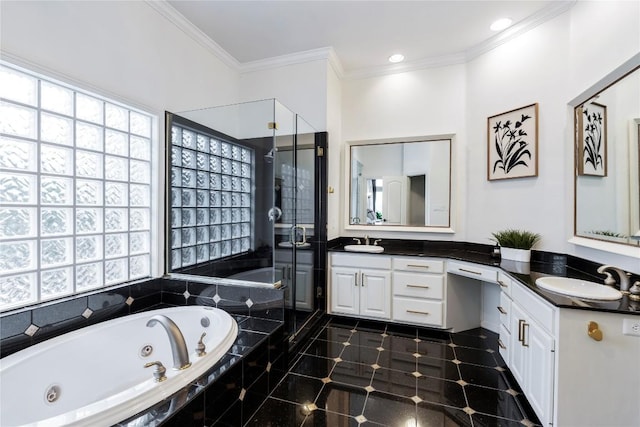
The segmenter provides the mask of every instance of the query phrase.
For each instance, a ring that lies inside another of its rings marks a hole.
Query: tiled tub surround
[[[0,394],[0,425],[12,426],[36,424],[49,425],[112,425],[136,414],[184,388],[208,372],[230,349],[238,335],[237,323],[230,314],[221,309],[205,306],[181,306],[158,309],[120,317],[59,336],[3,358],[0,367],[0,383],[7,392]],[[149,328],[148,321],[163,315],[176,324],[184,338],[186,359],[176,358],[166,331],[162,326]],[[167,365],[162,374],[143,367],[156,361]],[[196,344],[201,340],[206,350],[206,354],[196,355]],[[162,383],[153,380],[157,375],[164,376]],[[188,369],[174,369],[185,364]]]
[[[268,426],[290,427],[307,426],[509,426],[538,425],[539,422],[498,353],[496,333],[480,328],[453,334],[427,329],[332,316],[304,349],[281,381],[246,425],[259,427]],[[241,425],[220,423],[226,426]]]
[[[254,409],[268,393],[270,384],[274,384],[287,366],[283,328],[282,290],[222,285],[213,285],[162,278],[148,280],[57,302],[43,304],[34,308],[5,313],[0,319],[2,357],[50,338],[102,321],[126,315],[164,307],[191,305],[204,305],[215,306],[231,313],[238,324],[239,331],[236,341],[226,355],[203,376],[171,397],[121,424],[122,426],[187,425],[210,425],[221,416],[221,408],[233,407],[239,416]],[[280,300],[279,306],[274,305],[273,300]]]

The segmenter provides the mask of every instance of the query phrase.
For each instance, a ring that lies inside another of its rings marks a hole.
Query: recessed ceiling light
[[[398,63],[403,61],[405,57],[401,54],[393,54],[388,58],[389,62],[394,63]]]
[[[491,24],[490,29],[493,31],[500,31],[505,29],[511,25],[513,21],[509,18],[503,18],[495,21]]]

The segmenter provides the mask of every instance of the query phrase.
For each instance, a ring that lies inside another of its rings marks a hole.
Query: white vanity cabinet
[[[445,323],[445,288],[444,261],[440,260],[415,257],[394,257],[392,261],[393,315],[393,321],[412,323],[441,328]]]
[[[521,285],[512,281],[510,287],[512,299],[508,302],[504,299],[506,305],[510,307],[507,315],[509,320],[507,325],[508,329],[509,342],[504,344],[508,347],[508,366],[543,425],[553,424],[553,412],[555,348],[554,326],[556,322],[557,309]]]
[[[330,258],[331,273],[330,278],[330,305],[332,313],[366,317],[369,318],[390,320],[391,316],[391,258],[384,256],[374,256],[333,253]]]

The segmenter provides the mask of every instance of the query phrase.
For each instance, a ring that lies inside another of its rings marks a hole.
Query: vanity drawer
[[[500,287],[502,292],[505,293],[510,296],[511,294],[511,287],[512,280],[508,275],[501,271],[498,271],[497,276],[497,282]]]
[[[509,330],[510,321],[511,305],[511,298],[502,291],[500,294],[500,303],[497,309],[500,314],[500,319],[502,326],[507,330]]]
[[[404,258],[393,257],[393,269],[396,270],[411,271],[429,273],[444,273],[444,261],[441,260],[427,259],[416,257],[402,257]]]
[[[393,290],[393,294],[402,296],[424,298],[439,299],[443,299],[444,295],[444,275],[438,275],[422,274],[416,273],[394,271],[392,275]]]
[[[398,321],[438,326],[443,326],[444,303],[439,301],[421,300],[410,298],[397,296],[393,298],[393,320]]]
[[[493,283],[497,283],[497,270],[489,267],[480,266],[476,264],[470,264],[457,261],[448,261],[447,266],[447,272],[476,279],[476,280],[485,281]]]

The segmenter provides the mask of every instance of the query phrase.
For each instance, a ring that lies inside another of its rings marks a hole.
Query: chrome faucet
[[[365,242],[365,245],[369,245],[369,236],[367,235],[366,234],[364,238]]]
[[[620,282],[619,284],[619,288],[621,292],[628,292],[630,284],[630,274],[616,267],[609,265],[602,265],[597,270],[598,273],[606,275],[605,282],[606,285],[612,285],[618,283],[612,277],[609,271],[615,272],[619,277]]]
[[[168,335],[172,352],[174,365],[173,368],[177,370],[182,370],[191,366],[189,359],[186,343],[183,335],[177,325],[171,319],[164,315],[156,315],[147,321],[146,327],[152,327],[158,323],[162,325]]]

